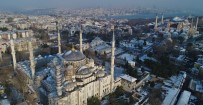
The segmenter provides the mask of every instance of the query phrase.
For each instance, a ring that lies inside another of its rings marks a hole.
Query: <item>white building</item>
[[[96,51],[100,54],[102,54],[107,53],[105,54],[111,53],[111,47],[107,44],[105,43],[107,42],[105,42],[98,37],[97,37],[93,40],[92,41],[90,44],[90,48],[94,51]]]

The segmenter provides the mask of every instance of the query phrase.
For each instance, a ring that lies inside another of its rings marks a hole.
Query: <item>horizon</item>
[[[15,10],[23,10],[36,9],[55,8],[75,9],[82,8],[93,8],[97,7],[106,8],[134,8],[139,7],[148,8],[146,7],[152,8],[152,7],[168,9],[183,10],[187,10],[191,12],[192,13],[197,11],[202,12],[203,10],[203,8],[201,4],[203,4],[203,1],[201,0],[158,0],[110,0],[112,1],[106,0],[63,0],[59,0],[61,1],[55,0],[20,0],[13,2],[15,1],[9,0],[0,0],[1,4],[0,5],[0,10],[7,10],[11,11]],[[192,7],[191,5],[192,3]]]

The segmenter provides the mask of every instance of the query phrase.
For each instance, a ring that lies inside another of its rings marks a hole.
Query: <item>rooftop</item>
[[[135,82],[137,79],[128,75],[124,74],[125,75],[120,76],[120,78],[124,79],[130,82]]]

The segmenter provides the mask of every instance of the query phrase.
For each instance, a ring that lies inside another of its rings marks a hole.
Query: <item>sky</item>
[[[137,7],[157,7],[173,9],[187,9],[193,11],[199,10],[203,10],[203,0],[0,0],[0,9],[27,9],[46,8],[76,8],[95,7],[114,8]]]

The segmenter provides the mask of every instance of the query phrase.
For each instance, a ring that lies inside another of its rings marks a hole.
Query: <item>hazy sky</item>
[[[132,7],[139,6],[144,7],[148,6],[152,7],[153,6],[160,7],[184,9],[197,10],[203,10],[203,0],[0,0],[0,9],[17,9],[15,8],[23,9],[42,8],[74,8],[93,7]]]

